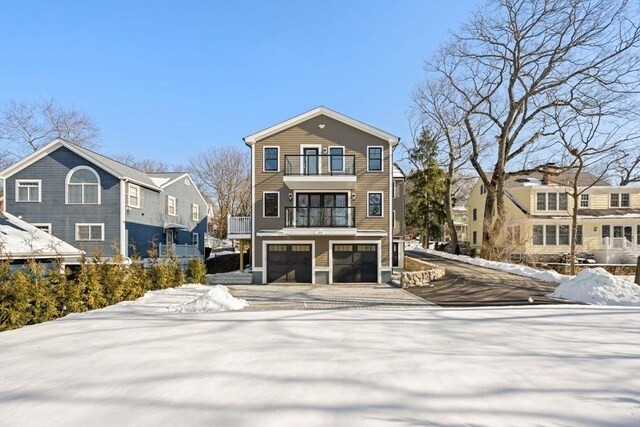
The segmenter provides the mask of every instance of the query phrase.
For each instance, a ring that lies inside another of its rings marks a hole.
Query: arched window
[[[71,170],[67,176],[66,185],[66,200],[67,204],[100,204],[100,180],[98,175],[95,170],[85,166],[80,166]]]

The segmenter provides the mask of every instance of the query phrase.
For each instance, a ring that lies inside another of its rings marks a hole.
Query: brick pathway
[[[394,286],[385,284],[361,285],[272,285],[227,285],[233,296],[247,300],[252,305],[244,310],[308,310],[335,309],[413,309],[434,306],[430,302]]]

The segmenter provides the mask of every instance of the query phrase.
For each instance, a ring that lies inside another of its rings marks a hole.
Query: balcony
[[[227,219],[227,239],[251,239],[251,216],[234,217],[229,215]]]
[[[200,256],[200,251],[198,245],[178,244],[173,244],[169,245],[163,244],[159,244],[159,257],[162,258],[168,257],[169,255],[173,255],[179,258],[191,258]]]
[[[306,155],[286,155],[284,165],[284,182],[290,189],[324,189],[331,190],[354,189],[356,181],[355,155],[348,155],[308,154]]]
[[[355,229],[355,207],[285,207],[285,227],[292,228],[342,228],[344,229],[351,228]]]

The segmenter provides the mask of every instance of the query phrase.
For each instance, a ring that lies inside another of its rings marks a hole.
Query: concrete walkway
[[[546,295],[555,291],[557,284],[551,283],[516,275],[509,273],[468,264],[415,251],[406,251],[409,256],[419,258],[446,269],[446,275],[440,279],[433,282],[428,286],[413,287],[406,290],[439,306],[451,306],[455,307],[478,306],[529,305],[538,304],[559,304],[569,302],[550,298]]]
[[[287,285],[269,284],[271,285],[226,285],[234,297],[245,299],[252,305],[244,310],[294,310],[351,309],[415,309],[434,305],[421,298],[393,285],[383,284],[317,285],[296,284]]]

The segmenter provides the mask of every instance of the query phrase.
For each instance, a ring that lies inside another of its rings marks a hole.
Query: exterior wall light
[[[288,193],[288,200],[291,201],[293,200],[293,193]]]

